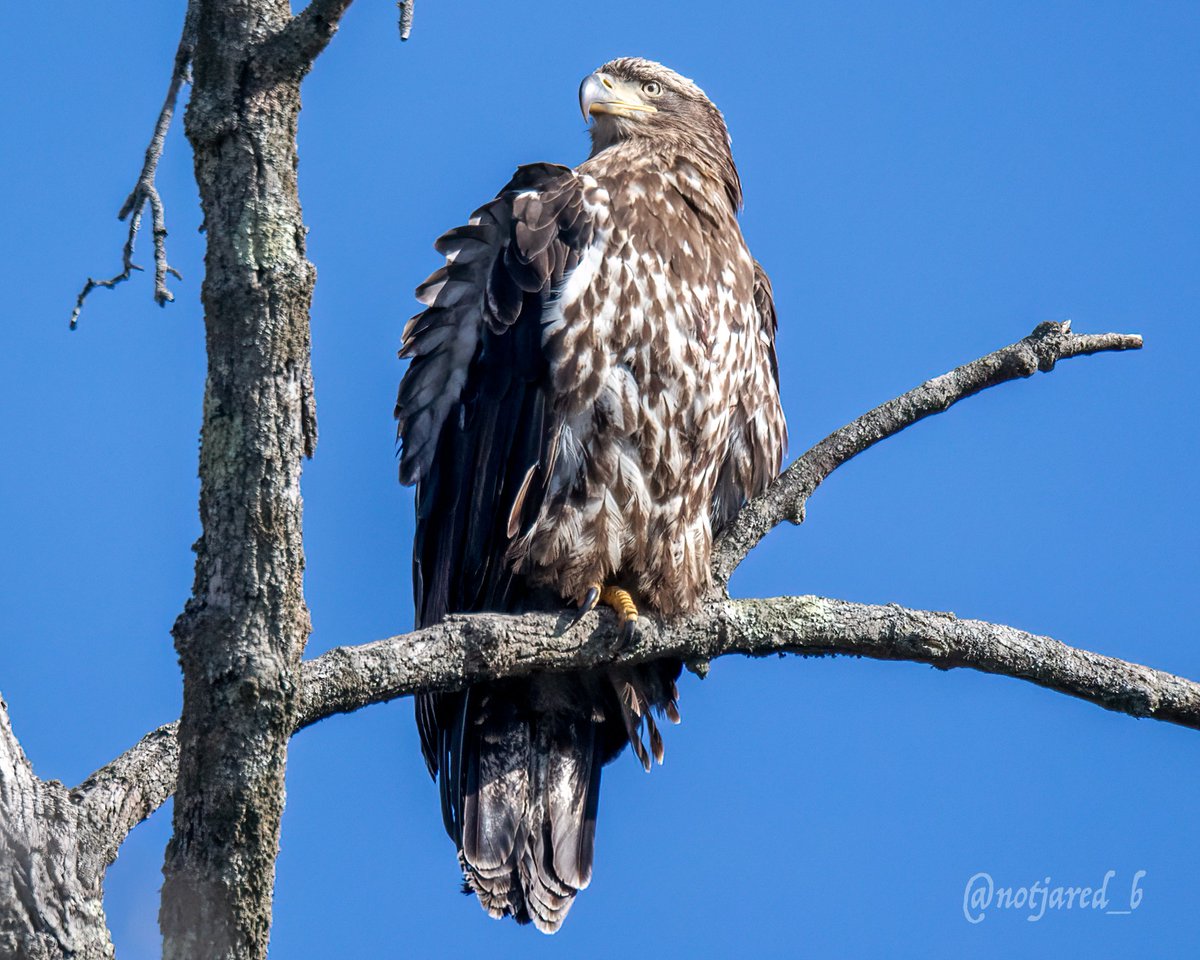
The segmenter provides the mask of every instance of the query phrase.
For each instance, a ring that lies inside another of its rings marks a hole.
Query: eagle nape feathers
[[[722,114],[693,82],[654,61],[624,57],[608,63],[582,81],[579,106],[591,120],[591,155],[575,169],[546,162],[522,166],[497,196],[435,242],[447,262],[416,290],[424,309],[405,327],[401,355],[411,361],[399,388],[400,480],[417,487],[413,575],[418,628],[436,623],[452,612],[562,610],[599,594],[621,597],[631,623],[638,607],[667,616],[693,611],[709,589],[712,538],[778,472],[786,442],[774,346],[776,319],[769,280],[748,250],[736,219],[743,195]],[[629,744],[646,770],[664,754],[655,714],[677,721],[677,660],[560,674],[541,673],[415,698],[424,760],[439,784],[444,825],[456,845],[466,884],[488,912],[554,932],[591,878],[601,770]]]

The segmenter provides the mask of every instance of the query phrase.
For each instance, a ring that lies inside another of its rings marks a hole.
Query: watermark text
[[[1108,870],[1098,886],[1055,885],[1049,875],[1026,886],[998,886],[988,872],[978,872],[969,878],[964,889],[962,908],[964,916],[969,923],[976,924],[983,922],[991,911],[1022,911],[1029,922],[1039,922],[1047,913],[1069,910],[1087,910],[1106,915],[1130,915],[1141,905],[1144,893],[1143,883],[1148,871],[1138,870],[1128,882],[1122,883],[1116,870]]]

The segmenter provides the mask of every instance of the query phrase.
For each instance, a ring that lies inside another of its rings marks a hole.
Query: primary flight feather
[[[402,356],[411,359],[397,398],[401,481],[417,485],[413,576],[418,627],[436,623],[450,613],[612,606],[631,637],[639,606],[668,616],[693,611],[709,589],[712,536],[778,473],[786,441],[774,345],[776,319],[769,280],[747,249],[736,218],[743,196],[722,115],[694,83],[654,61],[624,57],[608,63],[582,81],[579,106],[593,120],[591,156],[574,169],[545,162],[521,167],[496,197],[435,243],[447,262],[416,290],[425,308],[404,329]],[[424,757],[440,786],[444,824],[456,846],[466,882],[488,912],[554,932],[591,876],[601,767],[630,744],[647,770],[663,748],[652,710],[677,720],[678,660],[568,674],[539,674],[415,699]]]

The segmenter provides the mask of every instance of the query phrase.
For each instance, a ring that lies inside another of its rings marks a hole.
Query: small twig
[[[129,227],[122,258],[123,268],[120,273],[108,279],[89,278],[78,296],[70,318],[70,329],[75,330],[86,297],[97,287],[112,288],[129,279],[133,271],[142,271],[142,267],[132,261],[134,247],[147,203],[151,211],[155,266],[155,302],[162,306],[175,299],[166,283],[168,274],[182,281],[182,276],[167,260],[165,241],[167,236],[164,206],[155,184],[156,170],[164,149],[165,140],[172,121],[181,85],[187,80],[195,44],[198,3],[193,1],[188,4],[182,36],[175,57],[171,80],[165,100],[157,120],[152,138],[146,150],[144,162],[136,184],[119,211],[118,218],[122,222],[129,218]]]
[[[714,545],[712,564],[714,583],[722,590],[737,567],[768,532],[786,520],[795,523],[803,522],[806,500],[835,469],[882,440],[931,415],[941,413],[959,401],[998,384],[1052,369],[1059,360],[1101,352],[1140,349],[1143,341],[1139,335],[1115,334],[1082,335],[1070,333],[1070,321],[1041,323],[1028,337],[933,379],[908,392],[877,407],[826,437],[793,462],[764,493],[747,504]]]
[[[413,17],[413,8],[415,0],[398,0],[397,5],[399,13],[399,31],[401,41],[408,41],[411,32]]]

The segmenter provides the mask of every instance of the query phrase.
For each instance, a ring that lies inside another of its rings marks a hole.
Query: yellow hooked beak
[[[585,119],[595,115],[610,115],[622,117],[634,116],[638,113],[654,113],[658,110],[640,98],[637,87],[633,84],[615,79],[608,74],[596,72],[586,77],[581,84],[579,96],[581,110]]]

